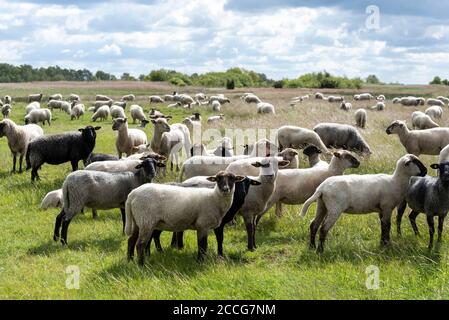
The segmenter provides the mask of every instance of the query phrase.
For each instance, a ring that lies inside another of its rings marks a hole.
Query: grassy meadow
[[[380,248],[380,224],[377,214],[363,215],[343,215],[329,233],[324,254],[319,255],[308,249],[309,225],[314,215],[314,205],[302,221],[298,215],[300,207],[284,205],[284,217],[276,218],[272,208],[262,219],[257,232],[258,249],[254,252],[246,251],[246,233],[243,221],[239,218],[237,224],[226,228],[224,244],[225,259],[216,258],[216,243],[213,234],[209,237],[209,255],[203,264],[196,261],[196,234],[192,231],[186,232],[185,247],[182,251],[169,248],[171,233],[162,233],[162,243],[166,252],[158,253],[154,249],[144,268],[126,261],[126,238],[121,232],[120,210],[100,211],[96,221],[89,212],[78,215],[70,224],[67,247],[52,239],[55,218],[59,210],[55,209],[44,211],[39,208],[40,201],[47,192],[60,188],[66,175],[70,172],[70,164],[55,166],[44,164],[40,172],[41,180],[31,184],[29,171],[22,174],[11,174],[12,158],[5,137],[0,142],[0,295],[1,299],[449,299],[449,236],[444,231],[442,243],[429,252],[427,248],[428,233],[424,215],[420,215],[417,220],[422,236],[416,238],[405,215],[403,220],[402,237],[398,237],[395,230],[395,212],[392,221],[392,245],[387,248]],[[223,89],[181,88],[180,92],[195,93],[203,90],[206,94],[223,93],[232,100],[221,108],[227,119],[218,128],[255,128],[272,129],[287,124],[310,128],[321,122],[354,123],[354,109],[370,106],[375,102],[353,101],[352,95],[357,92],[368,91],[374,94],[384,93],[388,99],[385,112],[368,111],[367,128],[361,131],[374,153],[370,157],[362,159],[360,168],[348,171],[354,173],[392,173],[397,161],[405,152],[397,137],[386,135],[385,130],[391,121],[397,119],[410,121],[410,114],[415,110],[424,110],[427,106],[405,107],[391,104],[391,98],[397,95],[414,95],[426,97],[449,94],[446,86],[373,86],[362,90],[321,90],[326,94],[344,94],[353,105],[353,110],[346,112],[338,109],[339,104],[312,99],[291,107],[289,103],[292,97],[316,91],[308,89],[242,89],[227,91]],[[25,98],[30,93],[62,93],[65,97],[70,93],[79,94],[87,108],[97,92],[118,99],[124,94],[133,93],[138,97],[136,102],[149,111],[148,95],[172,93],[176,88],[163,84],[129,82],[81,83],[54,83],[0,84],[0,96],[11,95],[14,101],[11,119],[23,125]],[[71,121],[69,115],[55,110],[51,127],[43,127],[46,134],[75,130],[91,123],[89,111],[79,120]],[[109,120],[96,124],[102,126],[97,137],[96,152],[115,153],[115,136]],[[242,93],[254,91],[261,99],[276,105],[276,115],[257,115],[255,104],[247,105],[238,98]],[[373,290],[366,287],[367,276],[366,269],[371,265],[379,268],[379,288]],[[66,273],[68,266],[77,266],[80,271],[79,289],[67,289],[66,282],[70,274]],[[162,112],[173,115],[172,123],[179,122],[193,111],[184,109],[167,109],[165,105],[156,105]],[[203,117],[203,128],[207,128],[206,119],[213,114],[206,106],[198,107]],[[169,171],[166,178],[156,178],[157,182],[175,181],[177,175]],[[445,110],[440,125],[447,126],[449,122],[449,111]],[[437,159],[433,156],[421,156],[427,166]],[[150,140],[153,128],[150,123],[145,130]],[[306,167],[304,156],[300,153],[301,166]]]

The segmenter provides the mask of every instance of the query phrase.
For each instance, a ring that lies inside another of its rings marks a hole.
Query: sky
[[[237,66],[263,73],[272,79],[295,78],[304,73],[326,70],[332,74],[363,78],[374,73],[383,81],[416,84],[428,83],[434,76],[449,77],[449,1],[418,1],[310,0],[166,0],[103,1],[89,0],[68,1],[0,0],[0,62],[17,65],[29,64],[35,67],[55,65],[77,69],[86,68],[92,71],[101,70],[118,75],[128,72],[135,76],[146,74],[152,69],[167,68],[187,73],[221,71]]]

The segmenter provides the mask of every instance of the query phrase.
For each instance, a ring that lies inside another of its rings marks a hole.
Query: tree
[[[120,78],[121,80],[126,81],[136,81],[136,78],[132,76],[128,73],[123,73]]]
[[[381,84],[381,83],[377,76],[373,74],[372,74],[367,77],[365,82],[371,84]]]
[[[430,85],[434,84],[438,85],[442,84],[442,81],[440,77],[439,76],[435,76],[431,82],[428,84],[432,84]]]
[[[226,87],[228,90],[232,90],[235,89],[235,83],[233,79],[228,79],[226,82]]]

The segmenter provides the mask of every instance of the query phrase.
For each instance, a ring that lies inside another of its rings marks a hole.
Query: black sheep
[[[84,164],[86,166],[92,163],[102,161],[110,161],[119,160],[119,158],[117,156],[108,154],[98,153],[91,153]]]
[[[87,126],[83,129],[79,129],[79,132],[71,132],[60,134],[37,137],[29,143],[26,156],[27,170],[32,169],[31,176],[31,180],[40,179],[37,172],[44,163],[56,165],[71,161],[72,169],[75,172],[78,168],[78,162],[82,159],[84,163],[91,153],[95,146],[96,140],[96,130],[98,130],[102,127]]]

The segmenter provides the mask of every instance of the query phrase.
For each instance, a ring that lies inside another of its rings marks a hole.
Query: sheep
[[[402,98],[396,97],[392,99],[392,102],[393,104],[400,103],[401,99]]]
[[[261,103],[257,103],[257,113],[261,114],[262,113],[269,113],[273,114],[275,113],[275,109],[273,105],[269,103],[265,102],[259,102]]]
[[[285,148],[285,149],[281,151],[276,155],[283,158],[283,160],[287,160],[289,161],[289,165],[286,167],[284,168],[289,169],[297,169],[298,167],[298,152],[295,150],[291,148]]]
[[[208,117],[207,122],[208,124],[212,124],[216,123],[220,121],[224,121],[225,119],[225,118],[224,114],[219,114],[221,115]]]
[[[28,103],[36,101],[39,102],[41,102],[43,95],[42,93],[38,94],[30,94],[28,97],[27,103],[28,101]]]
[[[416,130],[410,131],[407,127],[405,121],[394,120],[386,130],[386,134],[397,134],[401,143],[405,148],[407,152],[419,156],[420,154],[433,155],[439,155],[440,151],[447,145],[449,144],[449,128],[436,128],[421,130]]]
[[[313,145],[319,148],[322,152],[327,153],[329,152],[327,148],[322,141],[318,134],[312,130],[295,126],[286,125],[278,128],[276,135],[277,136],[276,141],[279,145],[279,149],[281,150],[287,147],[294,148],[294,149],[303,148],[309,145]]]
[[[419,130],[439,127],[439,125],[432,120],[431,117],[424,113],[420,111],[416,111],[411,114],[413,130],[414,129],[419,129]]]
[[[85,105],[81,103],[79,103],[75,100],[74,99],[73,104],[74,104],[70,112],[71,120],[78,119],[85,114]]]
[[[344,100],[345,99],[341,96],[329,96],[327,100],[329,101],[327,102],[343,102]]]
[[[164,99],[159,96],[155,95],[151,95],[153,96],[149,96],[150,105],[152,103],[163,103],[164,101]]]
[[[317,92],[314,94],[315,98],[316,99],[320,99],[320,100],[324,99],[324,95],[322,93],[318,92]]]
[[[144,131],[137,129],[129,129],[128,126],[127,118],[120,117],[113,120],[112,130],[118,131],[118,135],[116,141],[116,149],[118,154],[119,160],[124,152],[129,157],[133,152],[133,148],[142,144],[147,144],[147,137]]]
[[[195,100],[193,98],[186,94],[176,94],[173,96],[173,100],[182,104],[180,105],[186,104],[188,108],[192,107],[190,106],[195,103]]]
[[[149,113],[150,118],[155,119],[159,118],[160,117],[166,117],[163,113],[156,109],[152,108],[151,109]]]
[[[126,215],[126,223],[125,232],[129,236],[128,245],[128,260],[132,260],[137,242],[138,263],[143,266],[145,257],[144,251],[148,244],[154,230],[170,231],[177,232],[192,229],[197,231],[198,245],[198,260],[202,260],[207,250],[207,237],[209,230],[219,227],[226,212],[230,209],[234,196],[235,183],[242,181],[245,177],[219,171],[218,175],[207,177],[207,181],[216,182],[216,186],[212,189],[208,188],[192,188],[168,185],[146,184],[137,188],[130,193],[125,205]],[[171,205],[166,206],[167,202]]]
[[[106,106],[111,107],[113,103],[113,100],[104,101],[100,100],[101,101],[95,101],[93,105],[94,109],[94,111],[96,111],[101,107],[105,105],[108,105]]]
[[[5,95],[4,98],[4,104],[12,104],[12,100],[11,96],[7,95]]]
[[[358,109],[357,109],[354,115],[355,115],[355,118],[356,126],[362,128],[366,128],[367,114],[366,110],[360,108]]]
[[[25,113],[28,114],[33,110],[38,109],[40,109],[40,103],[38,102],[33,102],[29,104],[28,104],[25,109]]]
[[[67,101],[55,100],[50,100],[47,105],[50,110],[53,111],[53,109],[61,109],[59,110],[64,111],[69,114],[70,114],[71,108],[71,103]]]
[[[196,112],[192,114],[193,115],[189,117],[191,120],[197,122],[201,122],[202,118],[201,119],[201,114],[198,112]]]
[[[174,95],[167,94],[163,96],[163,100],[166,101],[173,101],[174,99]]]
[[[231,206],[225,214],[220,224],[214,231],[217,242],[217,252],[219,257],[223,257],[223,241],[224,235],[223,233],[225,225],[233,220],[235,216],[242,206],[251,186],[259,186],[261,183],[255,180],[245,177],[244,180],[235,183],[234,196]],[[216,185],[212,182],[208,181],[206,176],[201,177],[197,177],[187,180],[182,183],[172,183],[169,185],[175,185],[184,187],[205,188],[212,188]],[[183,231],[173,233],[172,242],[172,246],[182,250],[183,246]],[[156,229],[153,233],[153,238],[155,241],[156,247],[158,251],[162,251],[162,247],[160,243],[160,237],[161,231]]]
[[[98,153],[91,153],[86,160],[87,161],[83,164],[86,166],[87,166],[92,163],[106,161],[115,161],[120,159],[117,156],[108,154]]]
[[[60,240],[63,245],[67,245],[67,237],[68,227],[73,217],[82,211],[84,207],[107,210],[109,209],[120,208],[122,216],[123,230],[125,226],[125,216],[124,205],[129,193],[134,189],[146,183],[151,182],[155,175],[156,168],[165,165],[150,158],[142,161],[142,163],[136,166],[137,172],[112,173],[96,171],[88,171],[84,170],[71,173],[66,178],[63,184],[63,207],[55,221],[54,235],[53,237],[54,241]]]
[[[381,94],[377,96],[376,99],[377,101],[381,101],[382,102],[386,100],[386,99],[385,95]]]
[[[27,124],[31,123],[36,124],[40,122],[41,122],[44,126],[46,121],[50,127],[51,124],[52,114],[50,110],[46,108],[43,109],[39,109],[33,110],[28,114],[24,117],[25,124]]]
[[[125,101],[114,101],[112,104],[112,106],[118,106],[122,108],[122,109],[126,109],[127,102]]]
[[[102,121],[107,120],[110,114],[110,109],[108,105],[104,105],[102,106],[96,110],[91,119],[94,123],[97,119],[100,119]]]
[[[210,96],[209,98],[209,102],[212,102],[217,101],[221,104],[230,103],[230,99],[226,98],[224,95],[220,94],[221,95],[214,96]]]
[[[428,98],[426,102],[428,104],[426,105],[433,106],[438,106],[443,107],[445,106],[444,102],[438,99]]]
[[[112,99],[105,95],[97,94],[95,97],[95,101],[112,101]]]
[[[79,101],[78,102],[82,100],[80,99],[79,95],[71,93],[68,97],[67,100],[71,102],[75,101]]]
[[[167,105],[167,108],[177,108],[182,106],[182,103],[178,101],[179,102],[177,102]]]
[[[63,207],[62,200],[62,196],[63,194],[62,189],[58,189],[53,191],[48,192],[42,200],[40,206],[41,209],[45,210],[51,208],[61,208]]]
[[[364,93],[360,94],[354,95],[354,100],[358,101],[361,100],[369,100],[374,99],[373,95],[372,95],[369,93]]]
[[[50,95],[48,98],[48,101],[55,100],[62,100],[63,98],[61,94],[52,94],[54,95]]]
[[[73,171],[77,171],[79,159],[85,162],[95,146],[96,138],[96,131],[102,127],[85,126],[87,127],[77,130],[80,132],[69,132],[61,134],[43,136],[39,136],[33,139],[28,145],[26,155],[26,170],[32,169],[31,176],[31,180],[39,179],[38,171],[44,163],[55,165],[70,161]]]
[[[442,107],[438,106],[431,106],[425,110],[425,114],[429,116],[434,119],[441,119],[443,112],[443,111]]]
[[[220,112],[221,110],[221,103],[217,100],[213,100],[215,101],[210,101],[210,102],[212,106],[212,110],[216,112]]]
[[[260,174],[256,177],[248,177],[261,183],[261,185],[257,188],[250,189],[242,207],[240,213],[243,217],[246,226],[248,243],[247,244],[248,250],[254,251],[256,248],[255,234],[258,220],[256,220],[261,213],[265,211],[268,202],[275,188],[278,171],[279,168],[286,166],[290,163],[285,160],[280,160],[276,157],[270,157],[266,158],[261,158],[260,161],[253,161],[252,166],[260,168]],[[237,161],[236,163],[232,163],[226,168],[226,172],[233,173],[241,169]]]
[[[421,101],[420,99],[415,97],[409,96],[407,97],[402,97],[399,102],[404,106],[416,106],[420,105]]]
[[[320,158],[320,154],[322,154],[322,151],[313,145],[311,145],[303,149],[303,154],[308,157],[309,167],[317,167],[321,166],[324,167],[328,167],[329,165],[328,163]]]
[[[447,147],[442,148],[441,152],[439,154],[438,163],[448,162],[449,160],[449,146],[445,146]]]
[[[114,105],[110,108],[110,112],[112,119],[121,118],[126,118],[126,116],[123,108],[119,106]]]
[[[385,103],[380,101],[378,102],[377,102],[375,106],[372,106],[368,109],[372,110],[381,111],[385,110]]]
[[[1,112],[3,116],[4,119],[9,118],[12,108],[10,104],[6,104],[1,107]]]
[[[430,167],[438,170],[438,177],[427,176],[421,177],[411,177],[407,189],[405,200],[408,205],[412,210],[409,217],[412,227],[416,235],[420,235],[416,223],[416,217],[422,212],[426,213],[429,230],[429,240],[428,249],[433,248],[434,222],[434,217],[438,215],[438,241],[440,243],[443,229],[444,220],[449,210],[449,162],[433,163]],[[401,221],[404,210],[400,212],[398,209],[397,224],[398,235],[401,233]]]
[[[321,224],[319,241],[320,241],[317,252],[321,253],[324,249],[324,245],[327,234],[342,213],[344,212],[352,214],[364,214],[378,211],[381,223],[381,244],[385,245],[390,242],[391,214],[395,207],[403,206],[409,181],[412,176],[425,176],[427,172],[426,168],[420,160],[415,156],[411,154],[407,154],[399,159],[396,164],[396,169],[392,175],[384,174],[377,174],[334,176],[327,179],[320,185],[312,196],[305,202],[301,212],[301,216],[305,215],[311,203],[317,201],[316,215],[310,226],[310,247],[315,249],[315,236]]]
[[[319,136],[326,147],[342,148],[342,149],[354,151],[359,152],[363,154],[372,154],[371,150],[369,146],[364,139],[357,130],[357,129],[352,126],[344,124],[330,123],[321,123],[316,125],[313,129]]]
[[[442,101],[446,104],[449,104],[449,98],[442,96],[438,96],[437,99]]]
[[[199,101],[203,101],[207,100],[207,96],[203,93],[199,93],[195,94],[195,100]]]
[[[100,171],[114,173],[125,172],[129,171],[134,173],[136,171],[135,167],[147,158],[151,158],[155,160],[163,162],[167,160],[166,157],[160,155],[152,152],[144,154],[134,154],[131,156],[120,160],[116,156],[114,160],[111,155],[100,155],[101,159],[98,161],[92,162],[87,165],[84,170],[95,171]],[[106,159],[111,156],[110,160]]]
[[[27,152],[28,144],[34,139],[44,134],[42,128],[34,124],[30,124],[22,126],[15,124],[11,119],[5,119],[0,122],[0,138],[6,136],[8,142],[8,146],[13,156],[13,162],[12,173],[16,173],[16,166],[17,156],[19,153],[19,173],[22,173],[22,168],[23,158]]]
[[[256,104],[262,102],[260,99],[260,98],[253,94],[249,94],[245,96],[244,95],[243,99],[245,102],[246,103],[251,104],[249,103],[254,103]]]
[[[352,104],[348,102],[342,101],[340,105],[340,109],[345,111],[349,111],[352,107]]]
[[[130,94],[122,96],[121,101],[125,102],[134,101],[135,99],[135,95],[133,94]]]
[[[130,110],[131,118],[133,119],[133,123],[135,123],[137,119],[138,120],[141,122],[144,120],[148,120],[147,119],[144,112],[142,107],[138,105],[135,104],[130,106]]]

